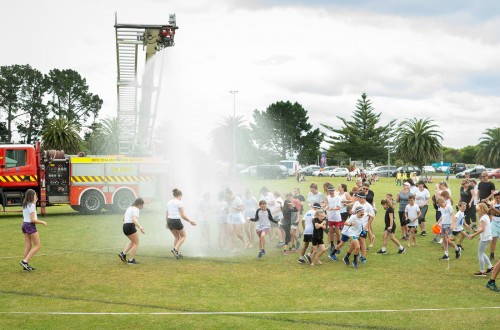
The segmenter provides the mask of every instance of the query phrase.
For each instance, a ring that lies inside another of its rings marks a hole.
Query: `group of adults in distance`
[[[311,183],[307,197],[302,196],[298,187],[285,194],[283,199],[279,192],[271,193],[267,187],[262,187],[258,201],[247,189],[241,199],[229,189],[221,192],[215,205],[211,202],[208,194],[204,194],[198,208],[202,230],[210,237],[209,227],[214,210],[218,225],[218,248],[226,249],[252,248],[256,234],[259,244],[258,259],[266,256],[266,243],[278,237],[277,247],[282,249],[282,255],[299,252],[299,264],[322,265],[321,257],[328,250],[328,258],[336,262],[339,258],[347,265],[356,268],[367,262],[367,250],[374,247],[375,236],[372,226],[377,210],[369,182],[359,179],[349,192],[346,184],[342,183],[335,187],[332,183],[325,182],[321,193],[316,183]],[[406,241],[408,247],[417,246],[417,234],[419,229],[422,237],[427,236],[426,216],[430,203],[436,210],[436,223],[432,226],[433,242],[441,244],[444,253],[440,260],[450,260],[449,249],[453,249],[456,259],[460,258],[464,240],[479,236],[478,252],[479,270],[474,276],[492,276],[486,287],[498,292],[495,280],[500,269],[500,263],[491,264],[495,257],[496,243],[500,234],[500,194],[484,172],[479,183],[474,180],[464,179],[461,183],[458,203],[454,207],[454,200],[446,181],[438,182],[432,195],[425,182],[419,181],[415,184],[412,178],[406,179],[396,197],[389,193],[380,202],[385,212],[382,246],[377,254],[387,254],[387,244],[389,239],[396,245],[398,254],[404,254],[406,249],[401,242]],[[23,204],[23,224],[22,229],[25,239],[24,257],[20,264],[26,272],[35,270],[28,262],[41,249],[36,224],[48,225],[45,221],[38,220],[36,212],[36,192],[28,189]],[[183,258],[180,250],[187,237],[182,220],[193,226],[198,225],[185,214],[181,190],[173,189],[173,198],[167,203],[166,225],[174,237],[173,247],[171,252],[176,259]],[[138,198],[126,211],[123,220],[123,233],[130,239],[118,258],[130,265],[139,264],[135,257],[139,243],[138,230],[145,234],[144,228],[139,223],[139,214],[144,205],[142,198]],[[397,206],[401,233],[401,239],[396,239],[397,221],[394,214]],[[342,248],[348,251],[340,257]],[[489,246],[490,256],[485,255]]]

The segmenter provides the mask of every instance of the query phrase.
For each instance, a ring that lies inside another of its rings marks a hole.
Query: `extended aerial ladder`
[[[144,154],[152,149],[154,125],[155,126],[157,102],[152,106],[153,92],[158,96],[159,86],[154,86],[154,80],[153,73],[145,73],[141,86],[138,82],[137,76],[139,45],[145,50],[146,63],[160,50],[174,45],[174,38],[177,27],[175,14],[170,14],[168,24],[162,25],[127,24],[118,24],[116,14],[115,15],[116,48],[117,54],[117,117],[119,133],[119,153],[124,155],[139,154]],[[138,97],[139,89],[142,89],[140,104],[138,104]]]

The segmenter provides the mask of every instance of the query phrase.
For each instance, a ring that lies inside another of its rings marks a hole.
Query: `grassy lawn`
[[[24,244],[20,228],[22,215],[0,215],[1,240],[0,287],[0,329],[44,328],[259,328],[272,329],[277,328],[302,329],[308,326],[330,328],[441,329],[447,327],[482,329],[498,327],[500,319],[500,295],[484,288],[488,278],[476,278],[471,274],[478,270],[477,241],[465,240],[462,259],[451,258],[449,271],[446,263],[438,260],[442,253],[440,246],[431,243],[432,235],[416,238],[419,245],[398,256],[396,246],[389,242],[387,255],[375,254],[381,245],[383,212],[378,204],[387,192],[398,193],[393,180],[384,178],[372,187],[379,211],[374,226],[377,237],[375,248],[368,252],[368,263],[357,270],[323,256],[324,265],[316,267],[298,264],[297,255],[281,256],[279,248],[267,247],[268,255],[261,259],[256,259],[257,247],[230,256],[207,250],[207,257],[198,257],[193,251],[200,250],[195,238],[196,229],[189,231],[185,259],[176,260],[169,254],[173,240],[164,227],[164,212],[154,207],[146,208],[141,214],[141,223],[148,233],[142,236],[137,258],[142,264],[128,267],[116,257],[127,241],[121,231],[122,216],[105,212],[96,216],[82,216],[65,206],[49,207],[45,219],[50,226],[38,226],[43,248],[30,263],[39,270],[30,273],[22,272],[20,264]],[[283,193],[298,185],[306,196],[310,182],[322,183],[327,180],[336,184],[346,179],[338,178],[307,178],[307,182],[297,183],[292,179],[267,181],[249,180],[241,183],[256,195],[262,185]],[[178,314],[185,312],[292,312],[297,311],[324,311],[317,313],[251,314]],[[450,179],[453,197],[458,197],[458,180]],[[53,313],[123,313],[106,315],[48,314]],[[430,207],[427,219],[430,227],[434,222],[434,209]]]

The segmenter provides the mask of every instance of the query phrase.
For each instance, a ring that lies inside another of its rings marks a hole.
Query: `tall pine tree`
[[[384,160],[387,152],[384,148],[390,136],[395,120],[384,126],[379,126],[381,113],[376,114],[372,105],[366,94],[364,92],[357,101],[356,108],[350,120],[337,116],[338,119],[342,121],[344,127],[336,128],[326,124],[320,124],[326,129],[332,133],[326,136],[325,142],[329,143],[334,153],[343,152],[348,155],[354,160],[362,160],[366,169],[366,160],[379,161]]]

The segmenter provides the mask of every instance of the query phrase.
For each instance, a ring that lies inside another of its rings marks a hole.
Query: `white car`
[[[348,175],[349,171],[347,168],[337,168],[335,169],[330,171],[330,176],[333,177],[344,177]]]
[[[423,166],[423,172],[426,173],[435,173],[436,171],[433,166]]]
[[[328,166],[321,170],[317,170],[313,172],[312,173],[313,176],[319,176],[317,177],[327,176],[331,176],[330,172],[338,167],[336,166]]]

